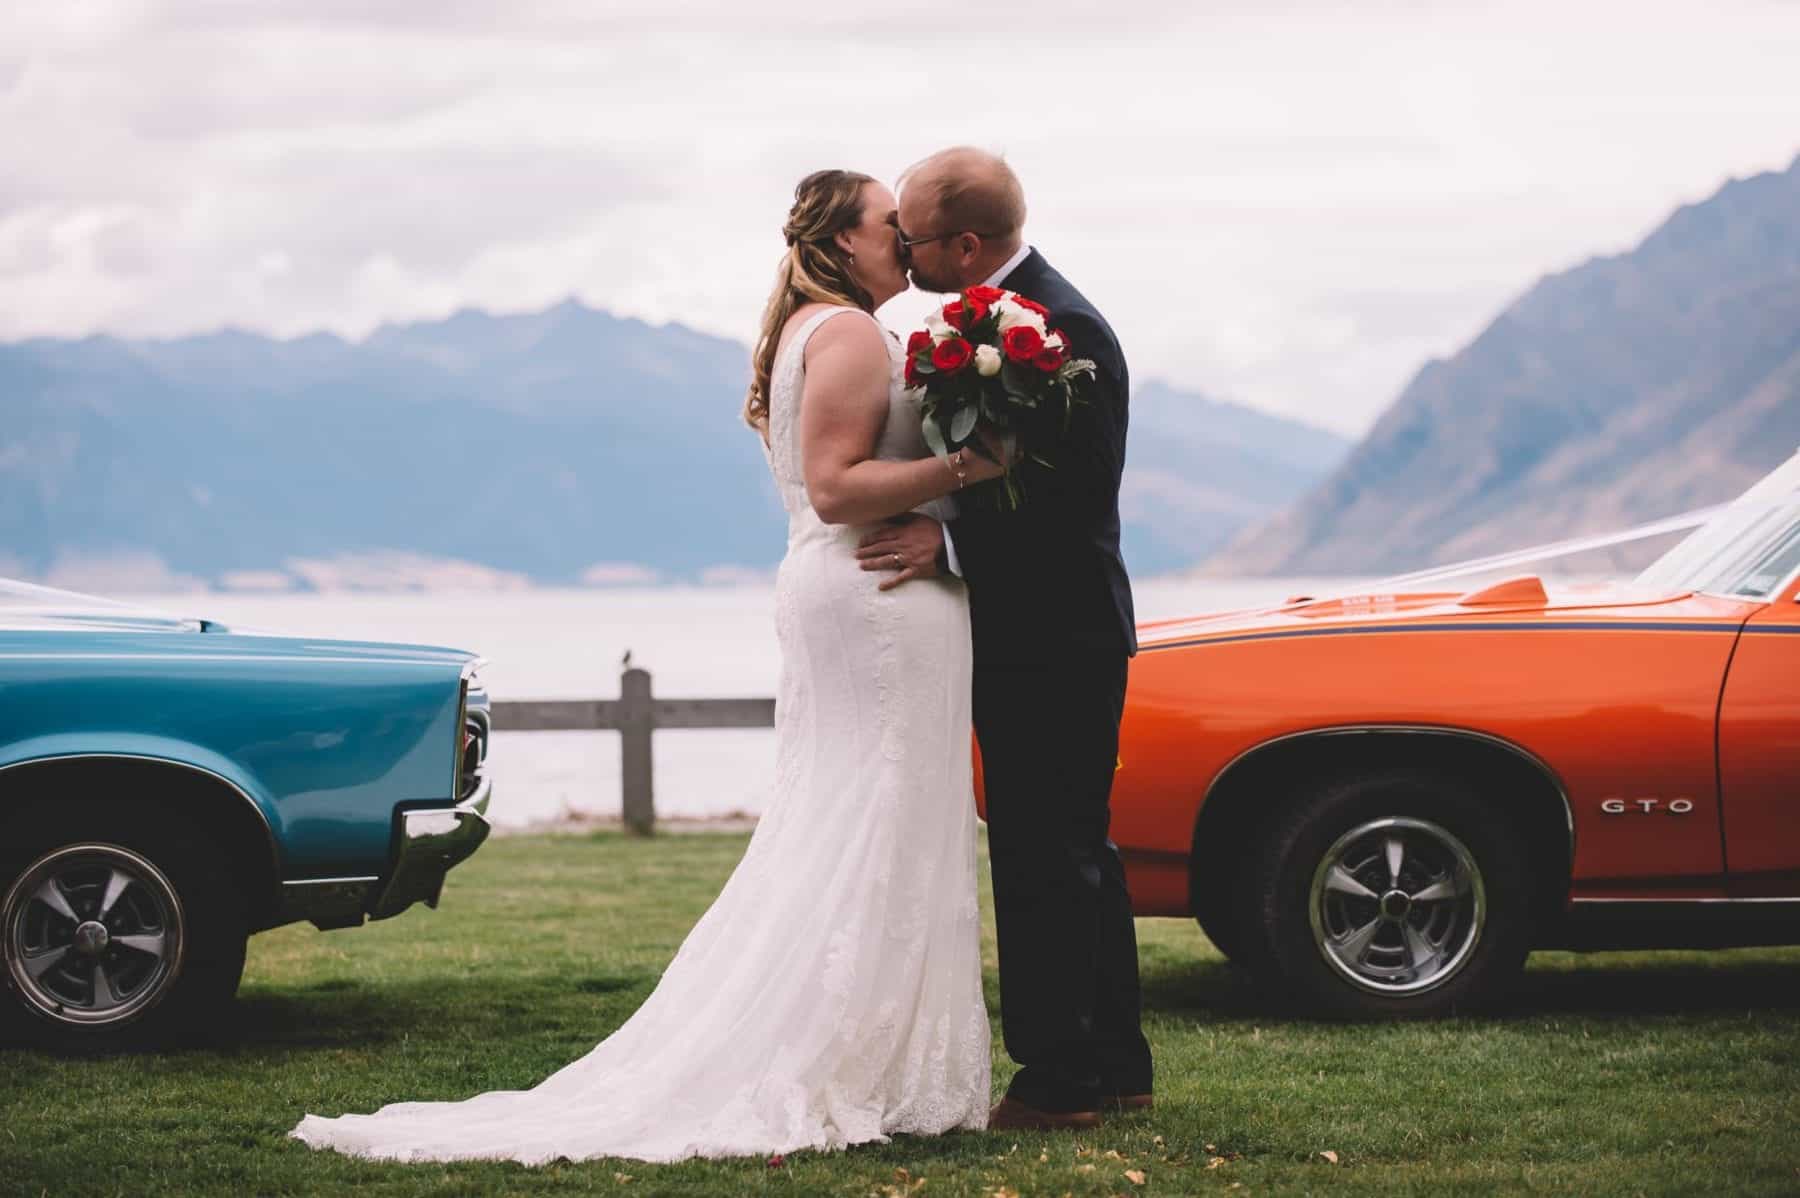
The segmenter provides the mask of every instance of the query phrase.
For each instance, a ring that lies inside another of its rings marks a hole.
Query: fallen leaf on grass
[[[629,1184],[633,1179],[632,1175],[616,1172],[614,1175],[615,1182],[619,1184]]]
[[[1079,1172],[1087,1173],[1091,1173],[1096,1170],[1096,1166],[1090,1163],[1088,1164],[1084,1164],[1077,1167]]]
[[[1165,1142],[1162,1136],[1158,1135],[1153,1138],[1153,1145],[1156,1147],[1161,1148],[1165,1146]]]
[[[894,1171],[894,1176],[899,1185],[884,1185],[875,1193],[881,1198],[908,1198],[926,1185],[927,1179],[923,1176],[914,1178],[905,1167],[897,1167]]]
[[[1339,1164],[1339,1156],[1334,1150],[1323,1150],[1318,1155],[1333,1165]]]
[[[1019,1198],[1019,1191],[1006,1187],[1000,1187],[992,1191],[991,1198]]]
[[[1105,1159],[1119,1161],[1123,1161],[1125,1158],[1115,1150],[1107,1150],[1104,1155]]]
[[[1046,1163],[1049,1159],[1046,1151],[1041,1151],[1038,1159],[1040,1163]]]
[[[1140,1170],[1126,1170],[1123,1175],[1135,1185],[1144,1185],[1146,1181],[1146,1174]]]
[[[1221,1156],[1211,1156],[1208,1161],[1207,1167],[1209,1170],[1218,1168],[1227,1163],[1226,1158]]]

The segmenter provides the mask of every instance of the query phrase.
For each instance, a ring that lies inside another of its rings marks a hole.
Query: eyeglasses
[[[971,230],[958,230],[931,235],[909,238],[896,227],[896,232],[900,246],[905,250],[909,251],[916,245],[945,240],[968,233],[983,239],[999,237],[999,233],[988,233]]]

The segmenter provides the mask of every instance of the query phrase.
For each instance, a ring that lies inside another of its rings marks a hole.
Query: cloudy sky
[[[1113,319],[1139,378],[1157,377],[1355,433],[1368,425],[1427,356],[1451,353],[1539,275],[1633,245],[1676,205],[1702,199],[1727,178],[1790,165],[1800,147],[1800,7],[1796,0],[1438,3],[1032,1],[1014,6],[724,0],[195,0],[185,3],[49,0],[0,8],[0,339],[99,332],[167,336],[233,324],[290,336],[323,327],[358,337],[382,322],[441,316],[463,305],[526,311],[573,294],[598,307],[747,339],[767,289],[794,180],[809,169],[840,164],[890,178],[927,151],[965,141],[1005,151],[1023,178],[1032,208],[1028,234]],[[911,325],[927,302],[915,293],[885,310],[891,324]]]

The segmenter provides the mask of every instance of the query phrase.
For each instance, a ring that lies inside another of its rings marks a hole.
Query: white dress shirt
[[[1031,247],[1027,244],[1021,244],[1020,248],[1003,264],[996,271],[983,281],[983,286],[997,287],[1003,279],[1012,273],[1025,259],[1031,253]]]
[[[1022,243],[1018,250],[1004,263],[981,282],[983,286],[996,287],[1021,264],[1030,253],[1032,247],[1028,244]],[[941,527],[949,572],[959,577],[963,574],[946,523]]]

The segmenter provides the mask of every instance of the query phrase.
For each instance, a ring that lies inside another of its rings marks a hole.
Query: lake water
[[[494,699],[615,697],[623,655],[651,672],[655,693],[669,698],[770,696],[774,693],[779,663],[773,629],[773,587],[761,586],[545,590],[501,593],[337,594],[118,596],[166,611],[215,619],[229,625],[299,634],[449,645],[476,651],[490,660],[482,675]],[[490,815],[503,830],[568,819],[617,818],[620,807],[619,742],[615,732],[497,733],[491,752],[497,792]],[[706,819],[756,815],[767,801],[773,773],[773,732],[758,730],[674,730],[655,733],[655,802],[659,818]],[[1134,585],[1139,619],[1151,620],[1279,601],[1292,593],[1342,593],[1346,581],[1151,579]]]

